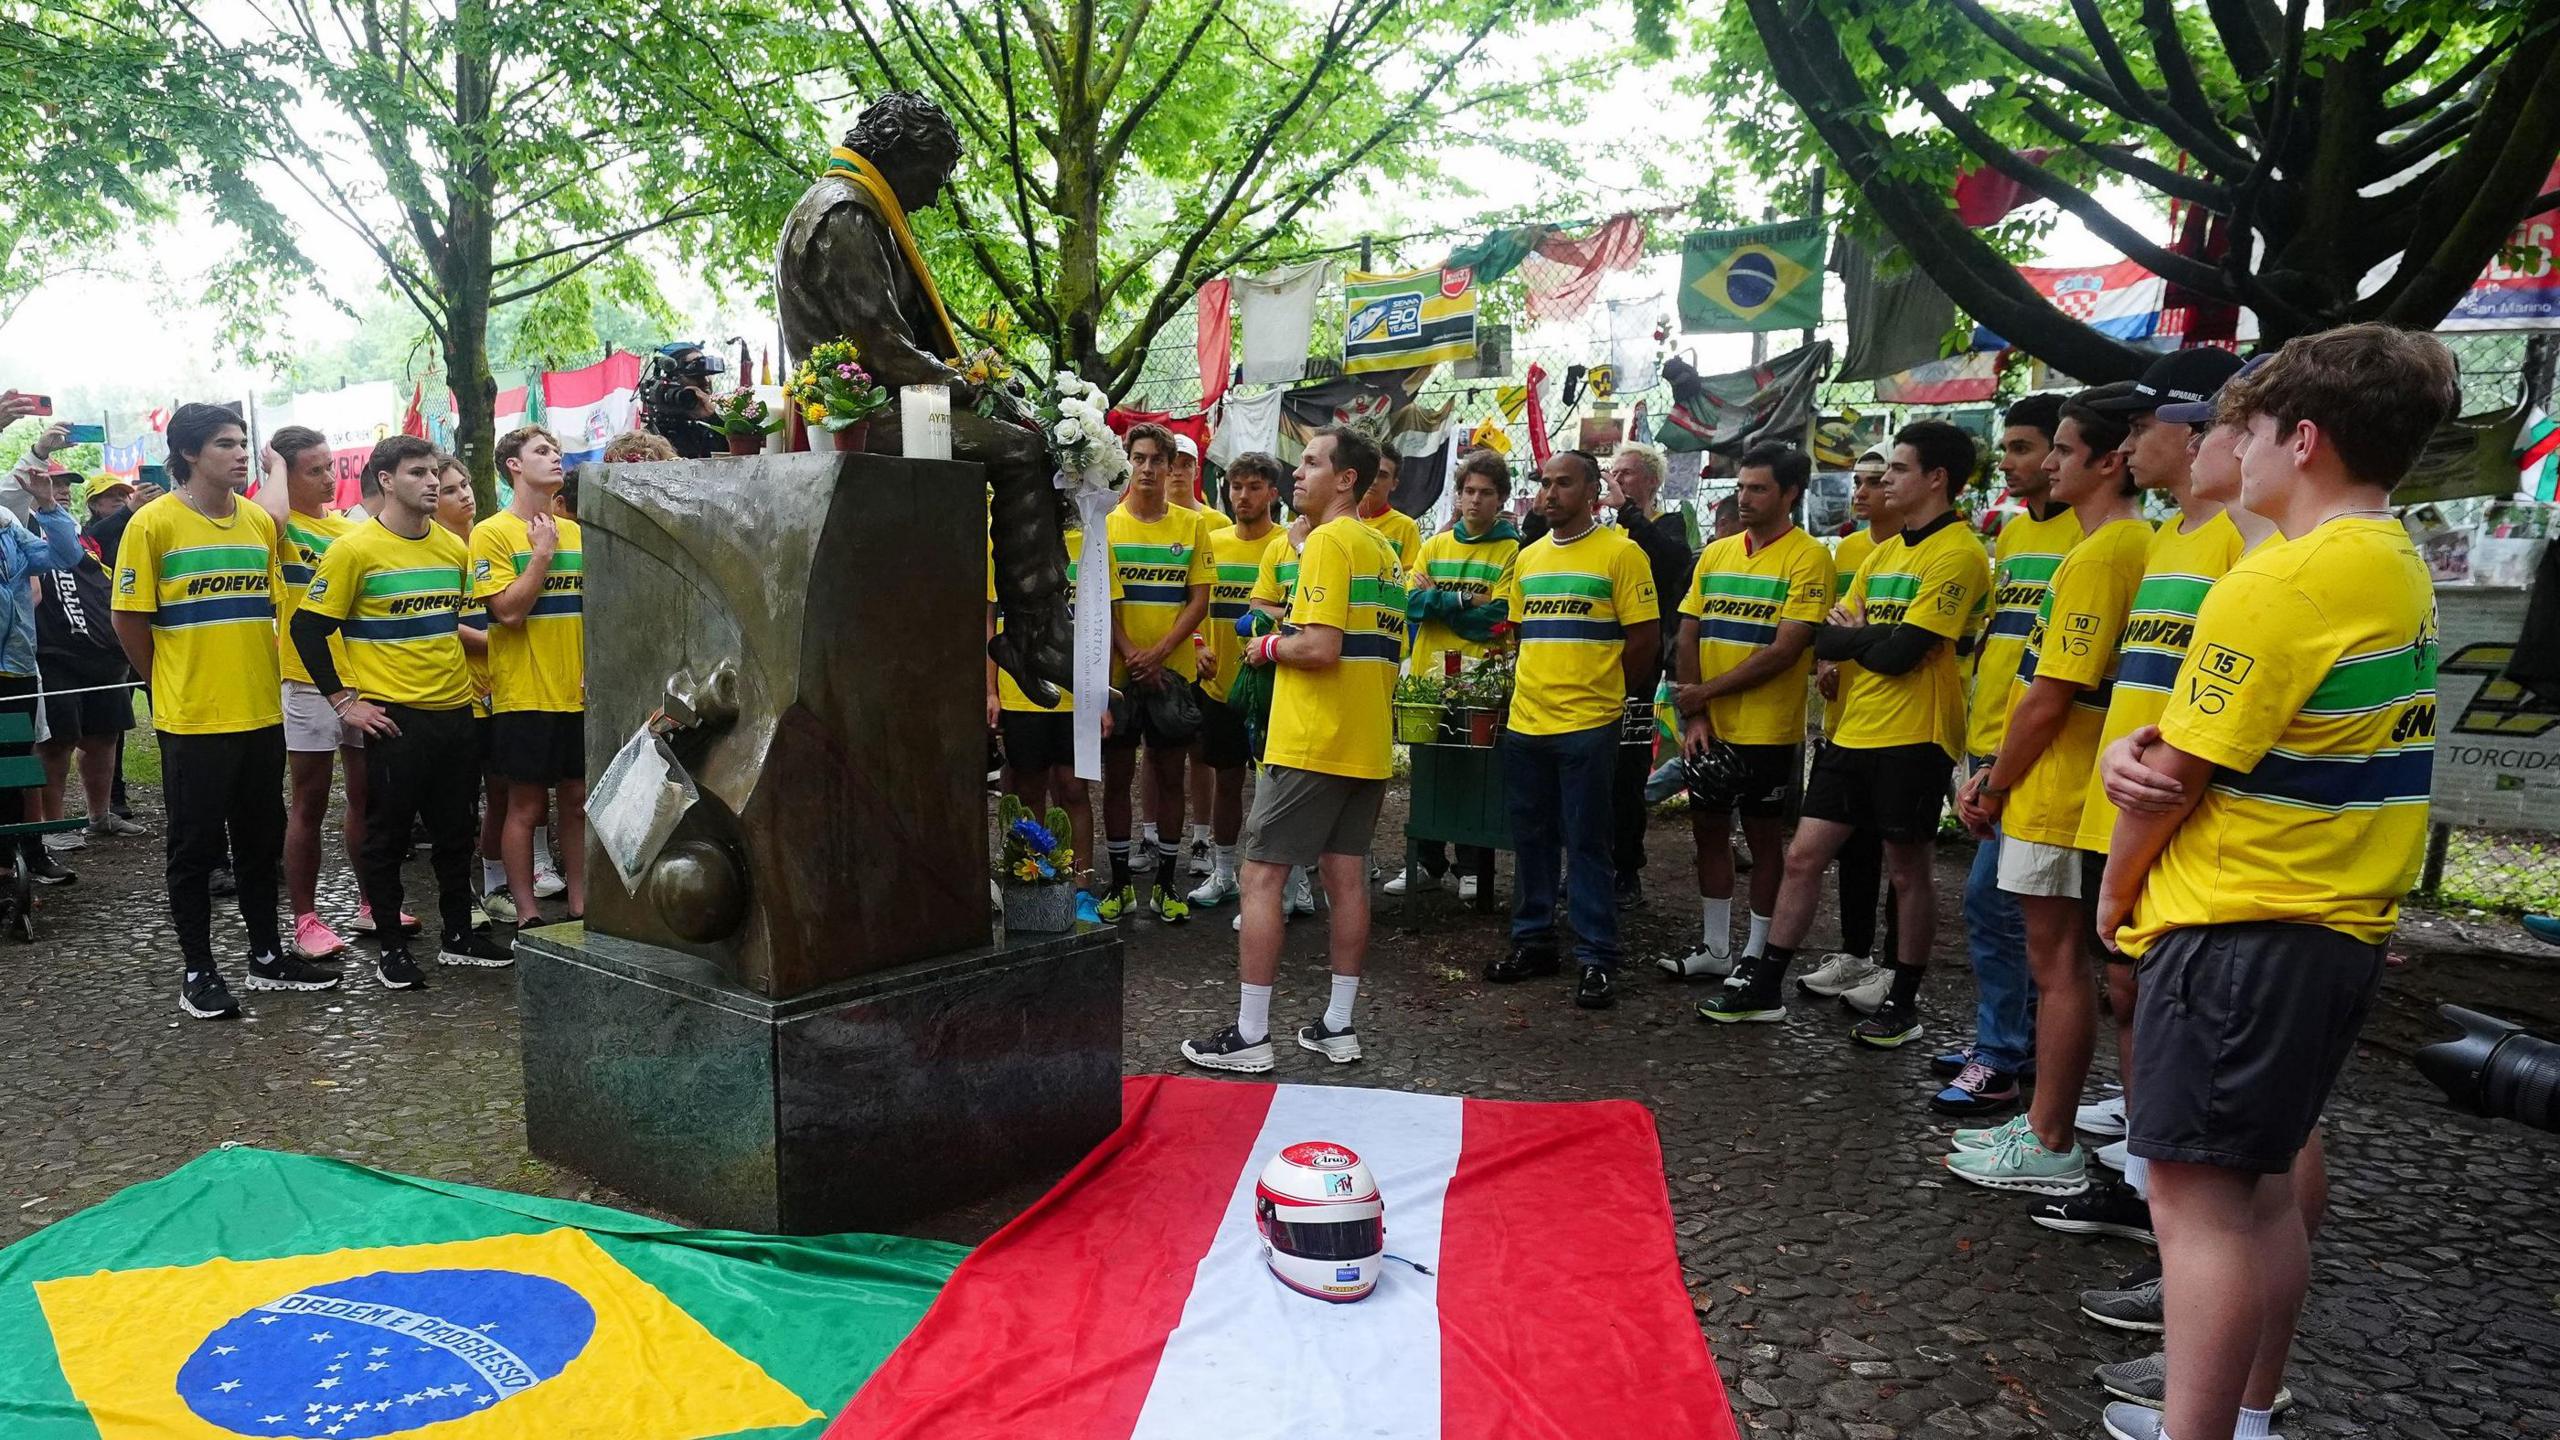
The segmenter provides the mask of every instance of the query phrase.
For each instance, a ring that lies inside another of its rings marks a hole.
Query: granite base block
[[[894,1232],[903,1221],[964,1204],[1079,1158],[1120,1122],[1122,950],[1115,931],[1099,927],[961,952],[851,979],[777,1001],[729,983],[710,961],[569,925],[528,931],[517,938],[528,1137],[533,1152],[697,1225],[775,1233]]]

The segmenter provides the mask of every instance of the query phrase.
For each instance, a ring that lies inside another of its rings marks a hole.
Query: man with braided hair
[[[960,156],[959,136],[946,115],[930,100],[910,92],[892,92],[866,107],[786,221],[777,255],[777,295],[785,348],[795,363],[821,342],[843,336],[857,347],[865,367],[887,388],[935,382],[952,388],[953,457],[982,464],[993,491],[992,534],[998,596],[1006,621],[990,652],[1036,703],[1048,704],[1072,677],[1071,636],[1059,498],[1045,441],[1026,408],[1010,392],[998,392],[995,419],[977,414],[978,391],[953,365],[963,350],[909,225],[909,213],[931,205],[951,178]],[[868,449],[880,454],[904,454],[901,416],[894,407],[870,423]]]

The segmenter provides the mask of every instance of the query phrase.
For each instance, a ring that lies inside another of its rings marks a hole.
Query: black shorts
[[[1074,762],[1074,715],[1067,711],[1045,712],[1005,709],[1000,715],[1000,729],[1007,768],[1035,775],[1059,768],[1071,768]]]
[[[1814,761],[1803,804],[1804,817],[1847,824],[1856,829],[1871,829],[1889,841],[1912,842],[1934,837],[1945,805],[1955,762],[1941,749],[1926,743],[1855,749],[1826,741]]]
[[[1749,818],[1784,818],[1796,797],[1802,775],[1800,746],[1771,744],[1751,745],[1734,744],[1730,747],[1743,761],[1742,777],[1726,811],[1699,809],[1701,814],[1730,813]]]
[[[1243,713],[1204,692],[1201,696],[1203,723],[1199,740],[1201,762],[1214,770],[1236,769],[1247,765],[1252,757]]]
[[[2314,1128],[2372,1004],[2384,966],[2384,948],[2318,925],[2242,922],[2170,931],[2139,959],[2135,1028],[2139,1040],[2127,1089],[2130,1151],[2149,1160],[2212,1165],[2263,1174],[2286,1172]]]
[[[514,783],[553,786],[565,780],[584,781],[583,714],[578,712],[513,711],[497,713],[489,722],[487,767],[494,773]]]
[[[84,738],[97,738],[121,734],[135,725],[130,688],[119,686],[73,694],[47,695],[44,703],[51,744],[69,744]]]

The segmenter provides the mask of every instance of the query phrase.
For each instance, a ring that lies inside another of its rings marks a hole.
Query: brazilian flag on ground
[[[617,1440],[814,1436],[918,1322],[966,1250],[934,1242],[861,1235],[797,1238],[687,1230],[611,1209],[391,1174],[331,1160],[236,1147],[212,1153],[0,1251],[0,1434],[12,1440],[217,1440],[286,1436],[325,1440],[613,1437]]]

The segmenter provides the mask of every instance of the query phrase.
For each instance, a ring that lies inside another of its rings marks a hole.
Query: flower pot
[[[1473,712],[1469,718],[1469,744],[1481,747],[1492,747],[1497,741],[1501,716],[1495,711],[1488,709]]]
[[[860,452],[866,448],[870,422],[866,420],[855,422],[842,428],[830,431],[833,449],[842,452]]]
[[[1394,734],[1397,742],[1407,744],[1425,744],[1437,742],[1441,725],[1441,707],[1433,704],[1408,702],[1394,705]]]
[[[1066,932],[1075,929],[1076,913],[1073,887],[1063,882],[1040,884],[1005,882],[1001,887],[1004,924],[1008,933]]]
[[[759,435],[726,435],[727,453],[733,456],[747,456],[761,453],[765,447],[766,437]]]

